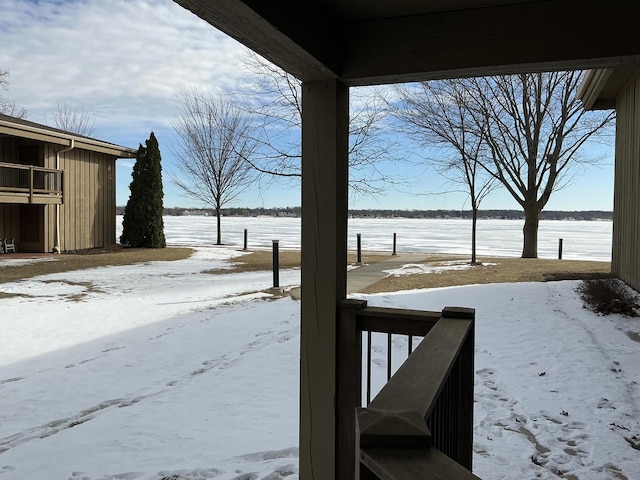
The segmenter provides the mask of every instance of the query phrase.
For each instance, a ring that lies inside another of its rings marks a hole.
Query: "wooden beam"
[[[577,96],[581,101],[585,110],[592,110],[615,109],[618,96],[627,88],[640,73],[640,68],[619,68],[617,69],[601,69],[591,70],[587,72],[584,79],[577,92]]]
[[[434,448],[427,449],[411,448],[406,449],[365,447],[361,451],[363,464],[379,478],[385,480],[479,480],[481,479]]]
[[[640,44],[637,40],[637,33],[640,29],[640,3],[624,1],[572,0],[554,0],[403,17],[350,24],[343,31],[345,41],[340,76],[348,85],[363,85],[434,79],[448,77],[474,76],[532,71],[581,69],[640,65]]]
[[[356,436],[356,408],[362,407],[362,333],[357,326],[357,314],[366,308],[367,301],[354,299],[350,299],[341,301],[338,319],[337,380],[337,422],[337,469],[336,480],[353,480],[359,465],[357,461],[356,446],[358,440]]]
[[[336,478],[336,388],[337,322],[338,302],[346,297],[347,231],[348,203],[348,139],[349,109],[348,88],[339,81],[303,82],[302,187],[301,322],[300,425],[300,480]]]
[[[33,140],[41,141],[56,144],[67,146],[70,144],[70,140],[66,138],[62,138],[58,135],[44,131],[31,131],[16,127],[12,125],[0,124],[0,134]]]
[[[489,75],[539,71],[640,66],[640,44],[635,37],[640,27],[640,3],[623,0],[555,0],[500,4],[459,10],[429,12],[429,5],[425,2],[423,14],[386,13],[388,17],[350,15],[345,16],[340,8],[331,12],[323,2],[310,2],[303,13],[292,0],[274,3],[255,0],[174,0],[179,4],[304,82],[338,78],[350,86],[384,84],[455,77]]]
[[[233,0],[173,0],[221,31],[301,80],[310,81],[332,78],[336,78],[337,61],[330,58],[340,49],[330,43],[337,37],[331,34],[332,24],[328,19],[324,19],[320,12],[306,12],[314,5],[307,5],[301,10],[299,4],[289,5],[278,2],[256,2]]]
[[[613,71],[612,69],[597,69],[588,71],[585,76],[582,83],[578,89],[577,96],[580,99],[585,110],[591,110],[594,104],[597,100],[608,79],[611,75]]]

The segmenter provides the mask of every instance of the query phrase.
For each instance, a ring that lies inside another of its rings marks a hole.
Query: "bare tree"
[[[0,95],[0,113],[8,115],[14,117],[22,119],[26,117],[26,110],[18,107],[15,103]],[[9,83],[8,79],[9,77],[9,72],[5,70],[0,70],[0,89],[7,91]]]
[[[281,180],[298,181],[301,176],[301,144],[302,112],[301,81],[254,53],[249,53],[245,59],[245,67],[248,72],[246,85],[249,92],[245,106],[248,112],[261,120],[258,153],[252,160],[252,168],[271,177],[275,181]],[[349,166],[351,191],[357,195],[381,195],[388,184],[400,184],[405,181],[399,174],[389,175],[382,167],[383,162],[399,162],[393,151],[398,142],[385,123],[386,116],[384,99],[381,90],[371,91],[361,95],[352,88],[349,133]]]
[[[208,93],[194,88],[181,93],[178,119],[174,122],[174,129],[178,138],[178,161],[179,173],[171,175],[172,181],[188,195],[213,207],[217,216],[217,245],[222,245],[221,226],[221,209],[240,195],[255,179],[255,171],[249,163],[257,147],[253,123],[245,111],[241,110],[228,95]]]
[[[464,132],[465,144],[469,138],[475,137],[469,149],[465,147],[464,152],[473,152],[473,143],[480,140],[487,146],[478,150],[475,162],[508,191],[525,212],[522,258],[537,258],[538,230],[541,212],[548,202],[552,193],[564,187],[574,179],[578,166],[595,163],[596,159],[587,155],[587,142],[609,134],[614,118],[614,113],[585,111],[575,95],[584,75],[581,71],[554,72],[485,77],[439,81],[450,89],[460,89],[460,102],[454,102],[459,110],[456,118],[466,118],[465,123],[456,126],[451,112],[446,108],[432,109],[421,128],[427,128],[434,137],[438,137],[452,145],[460,144]],[[420,103],[434,103],[434,96],[425,96]],[[456,136],[452,136],[455,130],[462,130]],[[426,111],[430,105],[420,105]],[[463,156],[458,158],[464,164]]]
[[[426,160],[442,175],[453,184],[461,184],[469,198],[472,210],[471,263],[476,264],[477,217],[481,202],[497,185],[495,179],[485,171],[480,163],[488,148],[482,124],[479,129],[475,117],[466,106],[469,101],[468,88],[463,79],[424,82],[407,86],[396,86],[396,100],[390,104],[391,111],[400,122],[403,130],[425,147],[442,146],[441,154]]]
[[[588,112],[584,110],[576,94],[584,73],[579,70],[478,78],[472,79],[469,94],[474,99],[467,104],[476,118],[476,125],[483,130],[491,152],[490,156],[482,165],[496,180],[500,182],[523,209],[525,215],[522,258],[538,258],[538,231],[541,212],[548,202],[553,192],[566,186],[575,176],[577,165],[595,162],[595,158],[587,156],[585,146],[589,140],[602,136],[609,138],[612,132],[608,127],[614,123],[614,112]]]
[[[63,102],[63,104],[57,103],[51,113],[53,125],[57,128],[65,131],[89,137],[96,136],[95,122],[83,108],[78,108],[70,106]]]

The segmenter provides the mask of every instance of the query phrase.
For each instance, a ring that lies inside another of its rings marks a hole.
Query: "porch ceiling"
[[[640,65],[640,44],[635,37],[640,29],[640,2],[587,0],[392,0],[373,2],[369,0],[319,0],[266,2],[262,0],[174,0],[179,4],[303,81],[337,78],[352,86],[402,82],[459,76],[467,76],[534,71],[633,66]]]

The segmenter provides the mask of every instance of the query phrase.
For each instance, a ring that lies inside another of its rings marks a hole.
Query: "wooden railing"
[[[393,480],[434,479],[478,479],[471,473],[473,448],[474,309],[446,307],[442,312],[431,312],[371,307],[361,300],[345,300],[340,305],[338,333],[338,425],[337,478],[344,480],[356,478]],[[372,333],[386,334],[386,373],[388,381],[372,400]],[[406,335],[406,360],[393,372],[393,336]]]
[[[61,201],[63,192],[63,171],[41,167],[8,163],[0,163],[0,194],[13,194],[17,200],[25,199],[25,203],[41,203],[47,199],[42,197],[55,197],[49,200],[57,201]]]

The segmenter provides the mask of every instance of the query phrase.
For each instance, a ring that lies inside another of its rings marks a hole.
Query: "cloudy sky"
[[[134,148],[145,141],[152,130],[159,140],[165,173],[174,170],[175,138],[171,125],[177,111],[177,98],[181,89],[194,86],[231,91],[237,90],[241,77],[246,74],[242,60],[248,52],[244,47],[170,0],[0,0],[0,70],[9,70],[9,89],[2,94],[26,110],[28,120],[48,124],[55,105],[63,103],[86,112],[96,121],[96,138]],[[603,166],[588,168],[570,187],[556,193],[546,208],[552,210],[611,210],[613,203],[613,147],[598,150]],[[390,188],[387,194],[376,198],[367,197],[353,198],[351,208],[450,209],[468,209],[464,195],[459,193],[415,196]],[[246,192],[233,206],[264,207],[296,206],[300,204],[299,189],[274,186],[267,190]],[[431,172],[422,169],[406,173],[416,182],[401,189],[424,193],[442,188],[443,180]],[[133,161],[121,159],[118,163],[117,204],[124,205],[128,199]],[[181,194],[171,182],[165,179],[165,207],[199,205]],[[494,194],[482,203],[483,208],[518,208],[514,201],[504,195]]]

